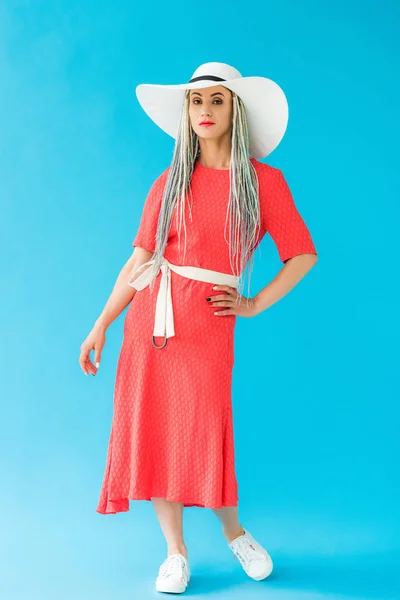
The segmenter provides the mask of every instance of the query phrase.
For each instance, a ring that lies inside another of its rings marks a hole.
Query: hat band
[[[206,80],[221,81],[225,81],[227,80],[220,77],[211,75],[207,75],[205,76],[199,76],[191,79],[188,83],[189,83],[201,80]]]

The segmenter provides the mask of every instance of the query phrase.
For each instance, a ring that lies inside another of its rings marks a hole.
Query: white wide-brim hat
[[[139,102],[146,113],[161,129],[174,138],[177,136],[185,94],[185,90],[203,88],[218,85],[223,85],[236,93],[242,100],[244,104],[248,123],[250,156],[259,159],[267,156],[276,148],[282,139],[286,130],[288,121],[288,104],[285,94],[278,84],[272,80],[264,77],[256,76],[243,77],[238,70],[228,64],[217,62],[209,62],[201,65],[197,68],[188,82],[179,84],[139,84],[136,88],[136,94]]]

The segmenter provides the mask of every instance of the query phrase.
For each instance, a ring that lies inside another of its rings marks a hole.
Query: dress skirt
[[[233,337],[235,317],[217,317],[205,298],[213,292],[211,284],[188,279],[171,271],[171,287],[174,310],[175,336],[169,337],[165,348],[155,348],[152,343],[156,297],[161,277],[159,272],[152,294],[149,287],[136,293],[127,311],[124,327],[124,337],[118,362],[114,398],[114,412],[103,484],[97,511],[103,514],[115,513],[129,510],[129,500],[150,500],[152,496],[182,503],[186,506],[218,508],[225,506],[236,506],[238,501],[238,488],[235,471],[232,401]],[[162,346],[163,338],[155,336],[155,343]]]

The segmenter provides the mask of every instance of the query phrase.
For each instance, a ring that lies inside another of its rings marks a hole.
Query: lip
[[[214,125],[215,123],[208,121],[204,121],[198,124],[201,126],[205,126],[206,127]]]

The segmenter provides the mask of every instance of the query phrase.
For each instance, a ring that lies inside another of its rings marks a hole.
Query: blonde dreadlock
[[[258,179],[256,171],[250,160],[249,151],[248,128],[244,104],[240,97],[232,90],[232,101],[233,105],[230,174],[230,192],[225,225],[225,239],[230,249],[230,262],[233,274],[239,277],[237,293],[242,294],[243,290],[245,266],[249,265],[249,276],[252,270],[255,248],[258,244],[258,237],[260,229],[260,215]],[[150,288],[153,292],[155,275],[159,272],[167,241],[173,214],[176,207],[178,239],[179,249],[182,225],[185,236],[184,257],[186,253],[186,231],[185,210],[187,205],[190,210],[190,220],[192,220],[191,203],[186,201],[188,191],[192,200],[191,180],[195,161],[200,156],[200,146],[198,137],[191,125],[189,113],[190,90],[187,90],[185,97],[172,158],[163,194],[156,235],[156,248],[152,260],[156,261],[148,268],[152,269]]]

